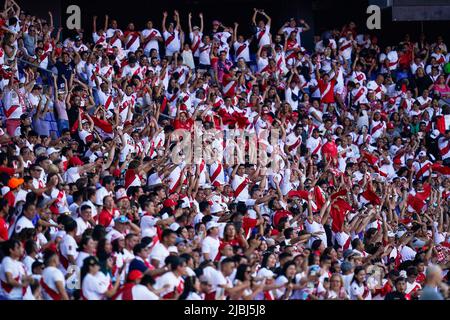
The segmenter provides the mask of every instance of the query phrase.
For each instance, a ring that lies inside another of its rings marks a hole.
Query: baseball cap
[[[219,224],[215,222],[211,221],[207,223],[206,229],[209,230],[213,228],[218,228],[219,226]]]
[[[116,201],[119,201],[123,199],[128,199],[128,197],[125,189],[123,188],[121,188],[115,193]]]
[[[420,151],[422,152],[419,152],[418,156],[421,157],[426,157],[426,152],[424,151]]]
[[[130,281],[134,281],[140,279],[142,279],[143,275],[143,273],[141,271],[137,270],[132,270],[128,275],[128,280]]]
[[[343,254],[344,259],[348,259],[350,257],[354,254],[353,250],[349,249],[348,249],[344,251]]]
[[[121,233],[117,232],[114,232],[111,236],[111,237],[110,241],[112,242],[118,239],[124,239],[124,237]]]
[[[219,213],[217,212],[221,212],[223,211],[223,207],[219,204],[215,203],[211,206],[210,212],[211,211],[212,214]]]
[[[341,268],[342,272],[346,273],[346,272],[350,271],[353,267],[352,263],[348,262],[349,261],[345,261],[341,264]]]
[[[98,260],[97,258],[93,256],[90,256],[84,259],[84,264],[89,265],[89,266],[100,265]]]
[[[387,125],[387,129],[394,129],[394,124],[391,122],[390,121]]]
[[[114,221],[117,223],[121,223],[124,224],[129,222],[129,219],[125,216],[121,216],[117,217]]]
[[[8,187],[11,189],[15,189],[24,183],[24,179],[20,178],[16,178],[14,177],[10,179],[8,183]]]
[[[197,26],[195,26],[194,25],[193,30],[199,30],[201,29]]]
[[[175,246],[172,246],[168,247],[169,254],[170,253],[178,253],[178,248]]]
[[[168,198],[170,199],[166,199],[163,203],[164,208],[165,207],[170,207],[175,206],[177,205],[177,201],[176,203],[173,199]]]
[[[60,151],[61,150],[51,147],[47,149],[47,156],[49,156],[54,153],[59,153]]]

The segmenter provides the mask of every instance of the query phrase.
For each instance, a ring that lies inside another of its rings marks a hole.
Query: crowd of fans
[[[282,300],[293,299],[384,300],[447,299],[450,261],[450,86],[450,54],[443,38],[428,39],[424,33],[418,40],[405,35],[400,43],[380,49],[377,38],[358,29],[354,22],[316,37],[314,47],[302,47],[301,35],[312,30],[304,20],[273,21],[263,9],[253,9],[252,34],[241,35],[238,23],[227,25],[218,20],[205,27],[202,14],[164,12],[161,26],[148,21],[144,29],[130,22],[124,29],[116,19],[93,17],[93,34],[86,34],[81,30],[64,39],[65,30],[54,28],[51,12],[46,20],[26,12],[13,0],[6,0],[1,16],[0,81],[1,108],[0,137],[0,239],[1,243],[0,300],[100,300],[111,299],[134,300]],[[190,157],[191,151],[202,156]]]

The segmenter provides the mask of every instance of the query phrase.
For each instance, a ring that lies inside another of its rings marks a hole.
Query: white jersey
[[[166,53],[167,56],[171,56],[176,52],[180,51],[181,47],[180,39],[178,30],[174,30],[173,34],[168,32],[168,31],[163,32],[163,36],[165,41]]]
[[[51,266],[45,268],[42,274],[42,280],[45,284],[42,289],[42,295],[45,301],[46,300],[55,300],[52,296],[55,292],[58,296],[60,294],[56,285],[56,282],[61,282],[63,287],[65,287],[65,282],[66,284],[65,278],[63,274],[60,270],[55,267]]]
[[[81,285],[82,295],[85,300],[102,300],[105,298],[105,294],[110,284],[110,279],[104,275],[101,271],[98,271],[96,275],[91,275],[93,274],[88,273],[83,280]]]
[[[15,260],[8,256],[4,257],[0,266],[0,275],[1,291],[0,289],[1,294],[9,299],[22,299],[26,292],[26,290],[30,290],[28,286],[25,290],[21,287],[11,287],[7,282],[6,273],[10,273],[13,279],[21,283],[23,278],[27,276],[26,270],[24,265],[22,262]]]
[[[158,53],[159,51],[159,47],[158,42],[156,39],[157,37],[161,37],[161,33],[156,29],[152,28],[153,29],[144,29],[142,32],[144,39],[148,39],[146,44],[145,45],[144,51],[149,53],[152,49],[155,49]]]
[[[237,63],[238,59],[242,58],[246,61],[244,62],[250,62],[250,52],[249,48],[250,46],[250,42],[247,40],[242,43],[235,41],[233,44],[234,51],[235,53],[235,60]]]
[[[271,40],[270,35],[270,25],[268,24],[266,24],[264,28],[260,29],[262,28],[257,27],[256,37],[258,42],[258,47],[267,46],[265,45],[270,45]]]

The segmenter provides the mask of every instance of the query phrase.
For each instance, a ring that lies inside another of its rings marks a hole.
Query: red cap
[[[69,164],[71,166],[76,166],[80,165],[80,166],[84,165],[84,163],[79,157],[75,156],[71,158],[70,157]]]
[[[167,199],[163,202],[163,206],[166,207],[170,207],[175,206],[177,205],[177,201],[176,203],[173,199]]]
[[[388,102],[390,105],[396,104],[395,103],[395,99],[394,98],[390,98]]]
[[[138,279],[142,279],[143,275],[143,273],[141,271],[137,270],[132,270],[128,275],[128,280],[130,281],[134,281]]]
[[[387,129],[394,129],[394,124],[392,122],[388,122],[387,125]]]
[[[223,185],[220,181],[216,180],[217,181],[214,181],[212,185],[215,187],[219,187]]]

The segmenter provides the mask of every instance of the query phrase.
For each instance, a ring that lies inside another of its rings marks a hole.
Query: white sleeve
[[[207,239],[203,240],[202,245],[202,252],[204,253],[208,253],[208,255],[211,251],[210,245],[209,245],[208,241],[205,240]]]
[[[4,259],[2,263],[2,267],[4,272],[14,273],[15,267],[12,259]]]

